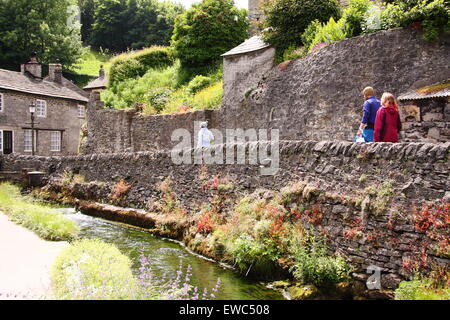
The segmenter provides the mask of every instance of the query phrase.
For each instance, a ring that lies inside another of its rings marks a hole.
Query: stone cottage
[[[403,141],[407,142],[412,141],[430,142],[434,143],[441,142],[445,142],[450,140],[450,80],[446,82],[432,85],[414,90],[411,90],[399,96],[398,99],[404,137]]]
[[[80,129],[85,121],[86,108],[88,100],[88,94],[68,80],[62,76],[62,65],[58,63],[49,64],[49,74],[43,79],[42,74],[42,65],[36,61],[36,56],[32,56],[29,62],[21,65],[21,72],[0,69],[0,154],[32,154],[34,144],[34,155],[68,155],[77,153],[80,136]],[[31,127],[31,120],[30,105],[35,105],[33,135]],[[34,136],[34,143],[31,142]]]

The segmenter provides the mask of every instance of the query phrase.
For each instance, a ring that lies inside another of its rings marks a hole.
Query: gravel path
[[[50,270],[53,262],[62,249],[69,244],[66,242],[54,242],[42,240],[35,234],[31,231],[8,220],[6,215],[0,212],[0,300],[9,299],[42,299],[44,295],[48,296],[51,293],[50,288]]]

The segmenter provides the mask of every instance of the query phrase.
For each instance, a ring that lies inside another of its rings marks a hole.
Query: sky
[[[188,8],[194,3],[202,1],[200,0],[173,0],[173,2],[175,2],[183,4],[186,7],[184,8]],[[235,4],[238,8],[243,8],[248,9],[248,0],[234,0]]]

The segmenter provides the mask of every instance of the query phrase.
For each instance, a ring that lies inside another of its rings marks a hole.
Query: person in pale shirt
[[[202,122],[201,125],[201,129],[199,130],[198,137],[197,147],[208,147],[211,145],[211,141],[215,140],[214,139],[214,136],[211,131],[207,128],[207,122]]]

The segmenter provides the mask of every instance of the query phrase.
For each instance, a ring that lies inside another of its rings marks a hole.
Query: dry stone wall
[[[163,197],[158,185],[168,177],[172,180],[172,189],[183,207],[195,215],[203,203],[208,203],[215,191],[204,189],[205,182],[216,180],[227,185],[227,194],[231,200],[228,210],[233,210],[233,203],[244,195],[259,190],[288,190],[293,196],[293,203],[300,203],[313,212],[317,211],[321,219],[311,221],[307,219],[304,223],[329,239],[331,248],[346,255],[358,268],[355,277],[367,279],[366,268],[372,264],[380,267],[384,275],[384,287],[395,287],[402,278],[403,269],[410,259],[418,259],[425,249],[428,259],[447,265],[450,261],[438,253],[435,242],[427,232],[418,230],[414,213],[421,210],[423,202],[428,201],[446,206],[450,200],[449,157],[449,143],[440,144],[422,143],[380,143],[364,144],[348,142],[317,141],[280,141],[280,169],[275,176],[261,176],[259,165],[242,164],[218,165],[177,165],[172,162],[169,152],[148,152],[86,155],[62,157],[5,156],[2,162],[3,169],[13,171],[24,167],[47,171],[52,177],[56,177],[66,170],[83,175],[92,183],[81,184],[73,188],[78,198],[107,202],[112,202],[109,193],[122,178],[131,187],[126,197],[126,204],[152,211],[154,203]],[[450,238],[448,227],[442,230],[445,240]],[[267,147],[267,143],[259,143],[259,147]],[[246,144],[247,152],[252,144]]]
[[[243,69],[234,76],[224,76],[224,92],[223,105],[220,110],[200,111],[185,114],[142,116],[132,111],[104,110],[97,94],[92,97],[88,114],[88,135],[82,149],[85,154],[110,152],[169,150],[177,143],[170,140],[174,128],[185,128],[193,132],[193,121],[209,120],[209,128],[219,129],[225,135],[225,129],[280,129],[280,139],[287,140],[309,139],[314,140],[352,141],[359,125],[362,115],[363,98],[361,92],[366,85],[374,87],[379,98],[385,90],[397,96],[407,91],[450,79],[450,36],[443,36],[435,42],[423,41],[421,32],[408,29],[395,29],[339,41],[305,57],[269,69],[260,74],[261,67],[253,73]],[[439,132],[448,132],[450,125],[446,116],[438,128],[434,121],[407,127],[403,141],[423,141],[423,130],[429,131],[434,125]],[[247,57],[238,57],[231,65],[244,61]],[[442,134],[436,142],[445,140],[446,135]],[[261,59],[267,58],[262,54]],[[224,75],[230,73],[225,70]]]

